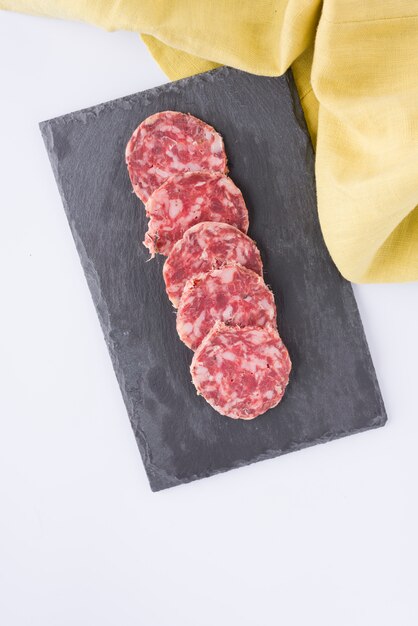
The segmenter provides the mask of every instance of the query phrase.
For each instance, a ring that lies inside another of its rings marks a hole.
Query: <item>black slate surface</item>
[[[315,195],[313,153],[294,83],[290,74],[280,78],[258,77],[227,68],[223,68],[41,123],[41,129],[70,224],[152,489],[159,490],[311,445],[383,425],[387,419],[351,286],[338,273],[324,245],[318,222]],[[280,331],[294,361],[290,384],[280,405],[252,422],[235,421],[217,414],[194,390],[188,370],[192,354],[178,339],[175,328],[175,314],[165,294],[161,272],[163,259],[147,262],[147,250],[141,245],[146,226],[143,206],[133,194],[124,162],[124,148],[133,130],[147,115],[167,109],[189,112],[215,126],[224,136],[232,178],[243,192],[250,211],[250,235],[259,243],[265,267],[265,280],[272,286],[278,306]]]

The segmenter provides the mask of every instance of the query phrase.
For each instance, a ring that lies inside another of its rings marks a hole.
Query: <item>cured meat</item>
[[[202,274],[198,274],[187,282],[180,300],[177,316],[177,330],[181,340],[192,350],[196,350],[204,338],[209,332],[217,321],[221,321],[228,325],[264,327],[270,325],[274,326],[276,322],[276,310],[273,294],[259,275],[238,264],[230,265]]]
[[[139,198],[145,203],[152,193],[156,189],[171,176],[180,172],[206,170],[219,171],[223,173],[227,171],[227,161],[222,137],[210,126],[192,115],[171,111],[165,111],[154,114],[143,121],[134,132],[127,145],[125,155],[127,167],[134,191]]]
[[[289,379],[291,364],[288,353],[277,331],[271,328],[228,326],[218,321],[196,351],[191,364],[192,379],[197,391],[216,411],[231,418],[248,420],[255,418],[278,404],[282,398]]]
[[[246,233],[248,229],[248,211],[241,192],[230,178],[219,172],[200,171],[183,173],[173,176],[153,192],[146,204],[147,215],[150,219],[144,243],[153,256],[157,253],[168,255],[175,242],[181,239],[186,230],[197,223],[205,221],[225,222],[234,226]]]
[[[178,306],[186,281],[195,275],[221,267],[228,262],[237,263],[252,270],[258,274],[262,275],[262,263],[259,251],[254,241],[236,228],[228,224],[215,222],[202,222],[188,229],[183,236],[173,247],[164,265],[163,272],[168,297],[174,306]]]

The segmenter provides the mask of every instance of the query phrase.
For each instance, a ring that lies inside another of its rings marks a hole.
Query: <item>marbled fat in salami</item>
[[[192,350],[196,350],[204,338],[209,332],[217,321],[221,321],[228,325],[264,327],[268,325],[275,326],[276,320],[276,310],[273,294],[258,274],[240,265],[225,265],[227,266],[202,274],[198,274],[187,282],[180,300],[177,316],[177,330],[181,340]]]
[[[276,329],[269,327],[234,327],[218,322],[204,340],[194,354],[191,366],[192,379],[197,391],[216,411],[231,418],[248,420],[257,417],[278,404],[282,398],[289,379],[291,363],[288,353]]]
[[[153,192],[172,175],[186,171],[210,170],[225,173],[227,169],[227,161],[222,137],[210,126],[192,115],[171,111],[165,111],[154,114],[143,121],[134,132],[127,145],[125,155],[127,167],[134,191],[139,198],[145,203]]]
[[[236,228],[228,224],[213,222],[202,222],[188,229],[183,236],[173,247],[164,265],[163,272],[167,294],[173,305],[177,307],[187,280],[197,274],[221,267],[227,263],[237,263],[252,270],[262,276],[262,263],[259,251],[254,241]]]
[[[180,239],[188,228],[200,222],[207,221],[224,222],[232,225],[246,233],[248,229],[248,211],[241,192],[230,178],[219,172],[200,171],[183,173],[173,176],[153,192],[146,204],[146,212],[150,220],[144,243],[153,256],[157,253],[168,255],[174,244]]]

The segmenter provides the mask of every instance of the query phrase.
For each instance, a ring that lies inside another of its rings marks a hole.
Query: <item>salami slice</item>
[[[228,224],[215,222],[202,222],[188,229],[183,236],[173,247],[164,265],[163,272],[168,297],[175,307],[178,306],[186,281],[195,275],[218,268],[229,262],[237,263],[252,270],[258,274],[262,275],[262,263],[259,251],[254,241],[236,228]]]
[[[291,363],[288,353],[276,329],[270,328],[228,326],[218,321],[194,354],[191,366],[192,379],[197,391],[216,411],[231,418],[248,420],[257,417],[278,404],[282,398],[289,379]]]
[[[222,137],[210,126],[192,115],[171,111],[164,111],[153,115],[144,120],[134,132],[127,145],[125,155],[127,167],[134,191],[139,198],[145,203],[151,194],[155,190],[171,176],[180,172],[206,170],[219,171],[223,173],[227,171],[225,150]]]
[[[177,316],[177,330],[181,340],[192,350],[196,350],[204,338],[209,332],[217,321],[221,321],[228,325],[263,327],[269,325],[275,326],[276,320],[276,310],[273,294],[259,275],[238,264],[230,265],[202,274],[198,274],[187,282],[180,300]]]
[[[153,192],[146,204],[147,215],[150,219],[144,243],[153,256],[157,253],[168,255],[175,242],[181,239],[186,230],[197,223],[205,221],[225,222],[234,226],[246,233],[248,229],[248,211],[241,192],[230,178],[219,172],[202,171],[182,173],[171,177],[166,182]]]

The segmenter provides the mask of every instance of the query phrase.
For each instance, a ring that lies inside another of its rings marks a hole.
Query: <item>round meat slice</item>
[[[228,325],[264,327],[268,325],[275,326],[276,320],[276,310],[273,294],[258,274],[240,265],[227,265],[219,269],[195,276],[187,282],[180,300],[177,316],[177,330],[181,340],[192,350],[196,350],[204,338],[209,332],[217,321],[221,321]]]
[[[218,321],[194,354],[191,366],[192,379],[197,391],[216,411],[231,418],[248,420],[257,417],[278,404],[282,398],[289,379],[291,363],[288,353],[276,329],[270,328],[228,326]]]
[[[254,241],[236,228],[228,224],[215,222],[202,222],[188,229],[183,236],[173,247],[164,265],[163,272],[168,297],[175,307],[178,306],[186,281],[195,275],[221,267],[227,263],[237,263],[252,270],[258,274],[262,275],[262,263],[259,251]]]
[[[246,233],[248,229],[248,211],[241,192],[230,178],[219,172],[200,171],[183,173],[173,176],[157,189],[153,193],[146,204],[147,215],[150,219],[144,243],[153,256],[157,253],[168,255],[174,244],[180,239],[188,228],[200,222],[207,221],[224,222],[232,225]]]
[[[171,111],[164,111],[155,114],[145,119],[134,132],[127,145],[125,155],[127,167],[134,191],[139,198],[145,203],[153,192],[172,175],[186,171],[210,170],[225,173],[227,169],[227,161],[222,137],[210,126],[192,115]]]

